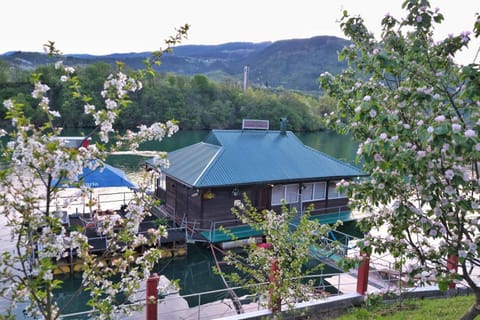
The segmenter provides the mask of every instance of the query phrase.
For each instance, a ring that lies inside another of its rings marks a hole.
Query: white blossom
[[[12,109],[14,105],[12,100],[10,99],[4,100],[4,104],[3,102],[4,107],[8,110]]]
[[[417,153],[417,158],[424,158],[426,155],[426,151],[423,150],[419,150]]]
[[[474,130],[470,129],[469,129],[467,130],[466,130],[464,134],[466,136],[464,137],[471,138],[476,136],[476,132]]]
[[[452,131],[457,132],[459,132],[461,130],[461,126],[462,125],[456,123],[452,124]]]
[[[37,82],[35,85],[34,91],[32,91],[32,97],[35,98],[39,99],[50,89],[48,85]]]

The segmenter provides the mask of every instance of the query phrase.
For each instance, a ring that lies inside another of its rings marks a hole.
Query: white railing
[[[251,293],[255,286],[247,287],[233,287],[226,289],[222,289],[184,295],[176,294],[160,295],[158,301],[158,318],[163,319],[176,318],[194,320],[217,319],[223,317],[236,315],[239,313],[229,293],[232,289],[235,291],[241,304],[245,314],[262,310],[267,310],[268,302],[265,297],[260,294]],[[309,300],[323,300],[328,297],[342,295],[342,292],[350,292],[352,287],[356,285],[356,280],[348,279],[342,279],[337,273],[331,274],[310,275],[302,277],[302,281],[309,282],[312,289],[309,295]],[[61,316],[62,319],[86,319],[96,311],[86,311],[72,314],[66,314]],[[146,300],[131,302],[134,305],[143,307],[142,311],[133,314],[132,319],[136,316],[145,315],[145,310]],[[256,285],[266,288],[269,283],[262,283]],[[146,296],[144,290],[139,292],[139,296]],[[327,278],[335,279],[335,284],[325,279]]]
[[[325,208],[321,208],[315,209],[310,211],[310,216],[314,217],[321,216],[335,217],[340,218],[347,212],[350,214],[351,212],[350,208],[344,205],[343,206],[329,207]]]
[[[134,192],[130,190],[125,192],[125,188],[114,188],[118,190],[115,192],[104,190],[110,188],[98,188],[102,190],[92,192],[91,196],[81,197],[76,195],[76,191],[73,189],[66,189],[59,195],[55,198],[51,204],[51,208],[54,210],[59,209],[62,211],[66,211],[70,214],[75,214],[90,213],[90,211],[101,209],[104,210],[109,209],[116,210],[120,209],[122,205],[128,204],[134,197]]]

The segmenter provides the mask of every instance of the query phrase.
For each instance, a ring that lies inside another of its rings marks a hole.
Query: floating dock
[[[107,243],[109,237],[101,235],[98,231],[94,222],[85,218],[84,214],[74,214],[69,216],[69,219],[67,228],[72,229],[76,229],[82,232],[87,236],[91,254],[94,254],[104,261],[105,265],[109,265],[115,258],[115,254],[107,253]],[[158,244],[162,258],[168,258],[180,256],[185,256],[187,253],[187,244],[185,232],[178,228],[167,228],[168,233],[167,237],[161,237]],[[53,271],[56,275],[73,273],[83,271],[84,267],[84,262],[77,255],[74,248],[68,256],[55,262],[58,267]],[[153,216],[148,216],[139,225],[138,234],[147,234],[149,229],[157,229],[157,217]],[[138,253],[140,256],[142,253],[142,248],[139,248]]]

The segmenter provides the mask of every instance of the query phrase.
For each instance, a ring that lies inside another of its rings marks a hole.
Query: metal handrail
[[[226,289],[220,289],[182,295],[178,295],[178,297],[171,297],[179,293],[163,294],[159,292],[159,305],[162,300],[168,297],[171,299],[183,299],[197,302],[193,307],[188,306],[188,309],[194,308],[198,308],[196,314],[196,318],[188,318],[191,319],[202,319],[202,306],[212,302],[212,300],[209,296],[223,297],[229,295],[228,292],[232,290],[246,292],[252,291],[253,288],[258,287],[264,287],[269,286],[267,282],[260,283],[251,285],[231,287]],[[321,297],[325,297],[326,292],[329,290],[337,293],[329,293],[328,296],[341,296],[345,291],[342,286],[352,286],[354,283],[345,282],[341,283],[339,278],[337,284],[327,284],[324,279],[339,276],[339,273],[330,273],[328,274],[321,274],[304,276],[299,278],[302,282],[304,280],[315,284],[312,288],[320,294],[320,296],[318,296],[312,293],[312,298],[317,299]],[[247,294],[239,297],[239,301],[247,301],[258,304],[256,310],[267,310],[267,303],[261,299],[261,294]],[[96,311],[94,310],[89,310],[87,311],[61,315],[60,318],[63,319],[77,318],[82,316],[87,317]],[[130,306],[146,306],[146,300],[137,300],[131,302]],[[146,292],[146,289],[137,291],[137,293],[141,293]],[[224,314],[220,314],[217,316],[221,316]],[[173,311],[178,313],[178,310]]]
[[[86,210],[91,211],[104,207],[101,209],[113,209],[114,206],[119,208],[132,200],[134,192],[132,191],[119,191],[115,192],[102,192],[96,193],[95,197],[98,203],[91,206],[87,204],[88,200],[83,199],[79,196],[76,196],[74,201],[68,202],[68,206],[65,207],[65,201],[62,199],[72,199],[72,195],[59,195],[50,203],[51,208],[58,208],[62,211],[68,211],[68,214],[83,214],[87,213]],[[46,209],[46,204],[44,204],[39,207],[42,211]],[[103,198],[105,200],[100,200]]]
[[[211,239],[215,238],[217,230],[221,226],[227,229],[229,224],[232,227],[238,227],[247,226],[249,223],[239,223],[242,219],[236,218],[234,219],[225,220],[217,221],[212,221],[210,228],[208,231]],[[346,206],[336,206],[334,207],[322,208],[310,211],[310,216],[315,217],[321,215],[326,215],[328,214],[340,216],[343,212],[351,210]],[[336,212],[326,212],[332,210]],[[316,212],[316,214],[312,214],[312,212]],[[318,213],[322,211],[325,213]],[[345,232],[341,234],[346,235]],[[341,233],[340,231],[337,232]]]

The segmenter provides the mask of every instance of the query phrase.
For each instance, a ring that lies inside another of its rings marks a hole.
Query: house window
[[[272,199],[271,204],[274,205],[281,205],[283,199],[287,203],[294,203],[298,202],[298,194],[299,190],[298,188],[298,184],[291,184],[289,185],[277,185],[272,188]]]
[[[318,200],[325,200],[326,182],[318,182],[314,183],[307,183],[303,184],[302,197],[302,202]]]
[[[298,201],[299,192],[299,188],[298,184],[291,184],[285,186],[285,199],[287,203],[297,203]]]
[[[159,189],[166,190],[166,175],[163,173],[159,173],[159,174],[156,180],[156,188]]]
[[[272,194],[271,201],[272,205],[277,205],[281,204],[282,199],[285,199],[285,186],[283,185],[275,185],[272,189]]]
[[[288,185],[275,185],[272,189],[272,196],[271,205],[280,205],[284,199],[287,204],[298,203],[299,199],[299,184],[290,184]],[[302,194],[301,198],[302,202],[325,200],[326,198],[327,184],[324,180],[323,182],[307,183],[303,184]],[[328,199],[344,198],[347,196],[342,193],[337,192],[336,187],[337,181],[328,181]]]
[[[313,198],[313,200],[323,200],[325,199],[326,187],[326,182],[316,182],[318,183],[314,183]]]
[[[328,198],[331,199],[340,198],[344,198],[347,196],[343,193],[339,193],[336,189],[336,186],[338,182],[339,181],[329,181],[328,186]]]
[[[302,197],[302,201],[311,201],[313,200],[313,196],[314,184],[312,183],[305,183],[307,184],[303,184]]]

